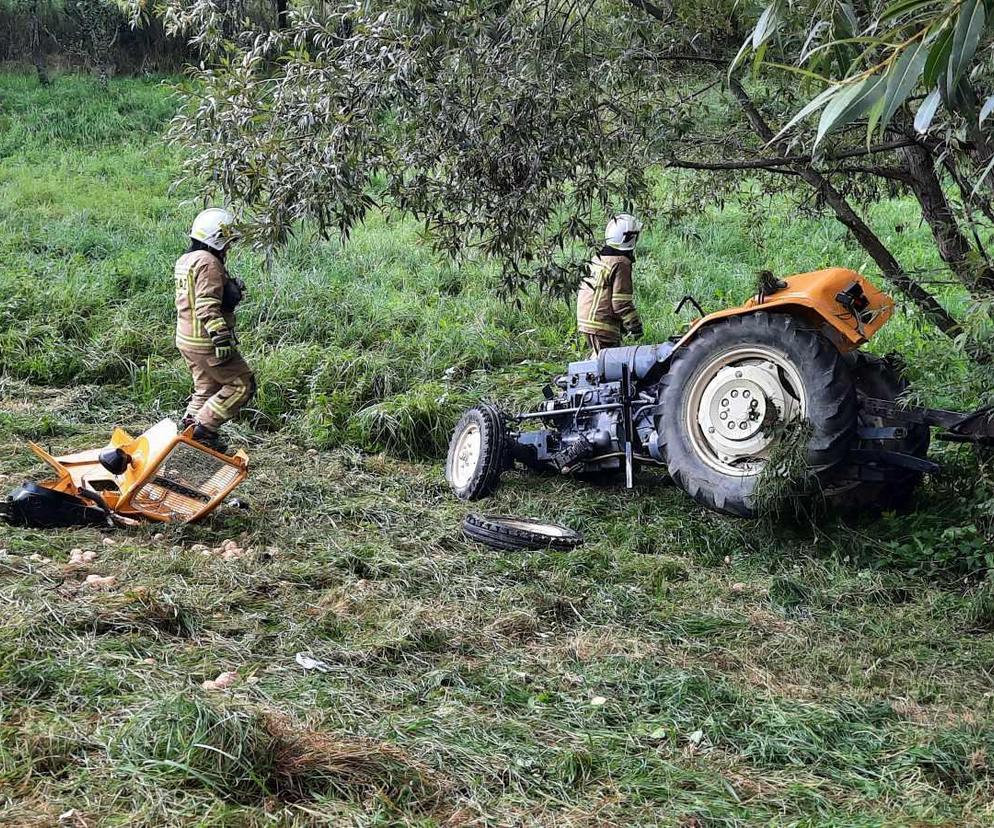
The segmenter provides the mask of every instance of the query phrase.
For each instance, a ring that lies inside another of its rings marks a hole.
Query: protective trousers
[[[256,390],[256,385],[253,372],[239,353],[220,364],[214,354],[179,348],[191,372],[194,384],[194,392],[186,411],[186,415],[195,419],[200,424],[216,432],[222,424],[236,417],[243,407],[250,401]]]
[[[602,349],[616,347],[621,343],[618,340],[613,338],[591,333],[584,333],[587,345],[591,348],[590,358],[596,357]]]

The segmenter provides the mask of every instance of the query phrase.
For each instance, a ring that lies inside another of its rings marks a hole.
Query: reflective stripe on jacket
[[[207,251],[200,250],[184,254],[177,260],[174,271],[175,285],[175,302],[177,313],[176,342],[178,347],[197,352],[213,353],[214,347],[210,336],[224,330],[234,333],[235,323],[234,314],[222,312],[225,283],[229,280],[225,268],[220,259]]]
[[[577,299],[577,322],[581,333],[594,334],[606,340],[620,342],[622,329],[629,331],[640,326],[640,318],[634,303],[632,276],[632,263],[627,256],[599,256],[590,263],[588,276],[581,281]]]

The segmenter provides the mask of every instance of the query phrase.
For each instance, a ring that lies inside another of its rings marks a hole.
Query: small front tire
[[[445,472],[446,478],[454,494],[461,500],[476,500],[489,495],[498,487],[501,473],[508,466],[507,433],[504,416],[494,405],[482,405],[467,410],[457,424],[450,441]]]
[[[560,524],[550,523],[532,519],[470,513],[464,518],[463,529],[466,538],[498,550],[535,550],[550,549],[560,551],[569,551],[583,544],[583,537],[578,532]]]

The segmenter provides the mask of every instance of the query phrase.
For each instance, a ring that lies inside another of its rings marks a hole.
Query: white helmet
[[[240,236],[234,229],[235,218],[229,211],[219,208],[210,208],[200,212],[194,221],[190,233],[191,238],[201,242],[216,251],[222,251],[233,241]]]
[[[605,231],[605,240],[607,245],[616,249],[626,251],[634,249],[642,226],[641,222],[635,217],[629,214],[618,214],[608,222]]]

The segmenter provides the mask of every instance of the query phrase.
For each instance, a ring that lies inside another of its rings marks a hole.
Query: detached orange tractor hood
[[[129,523],[141,520],[183,523],[197,521],[213,511],[247,477],[248,457],[242,450],[231,456],[216,452],[193,440],[189,431],[180,434],[174,421],[166,418],[135,438],[120,428],[115,429],[107,446],[56,457],[34,443],[30,443],[31,450],[55,471],[56,477],[35,483],[27,484],[13,493],[2,507],[2,514],[9,522],[30,525],[72,525],[71,515],[77,513],[83,523],[92,522],[97,514],[109,522]]]

